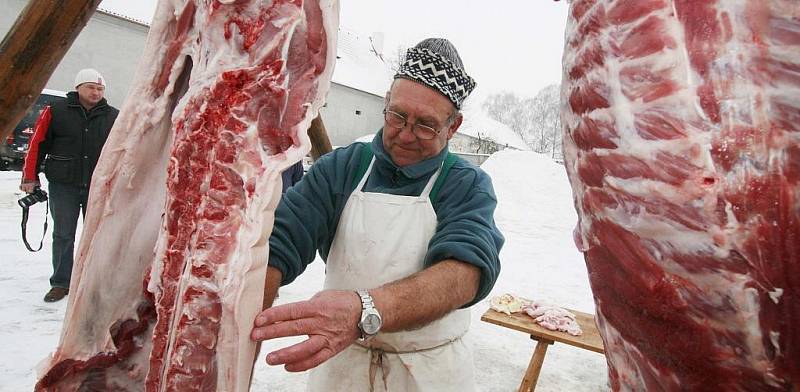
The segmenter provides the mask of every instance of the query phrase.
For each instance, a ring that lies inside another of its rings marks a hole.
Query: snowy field
[[[534,153],[505,151],[495,154],[481,166],[491,175],[499,201],[496,220],[507,241],[501,253],[502,270],[492,296],[511,293],[587,312],[595,313],[583,258],[572,243],[572,231],[576,218],[571,199],[571,193],[564,169],[546,157]],[[20,172],[0,172],[0,325],[0,347],[4,348],[0,360],[0,391],[29,391],[35,383],[37,365],[56,347],[67,300],[50,305],[41,299],[49,288],[51,227],[48,231],[43,250],[38,253],[27,252],[20,238],[21,211],[15,200],[23,196],[18,190]],[[527,335],[479,321],[480,316],[488,307],[488,298],[472,308],[472,327],[465,339],[474,351],[478,391],[515,391],[525,371],[535,344]],[[557,343],[549,348],[537,386],[537,391],[608,391],[605,360],[602,355]],[[282,339],[265,344],[256,367],[252,391],[300,391],[305,389],[306,375],[285,372],[282,367],[269,367],[263,360],[265,353],[292,343],[295,339]],[[304,275],[280,291],[279,303],[308,299],[322,286],[324,270],[322,262],[318,260],[309,267]],[[36,205],[32,210],[28,230],[29,241],[35,246],[40,238],[45,206]]]

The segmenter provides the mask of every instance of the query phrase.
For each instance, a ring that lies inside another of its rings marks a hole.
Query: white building
[[[383,124],[384,97],[390,86],[394,74],[381,57],[381,44],[374,45],[371,37],[362,37],[344,28],[339,29],[336,65],[332,77],[332,87],[327,97],[326,103],[320,112],[333,146],[348,145],[359,137],[376,132]]]
[[[472,105],[466,104],[463,110],[464,119],[456,135],[450,142],[452,150],[470,153],[478,153],[489,154],[496,151],[508,148],[519,150],[529,150],[530,148],[519,135],[514,132],[510,127],[491,118],[481,109]]]
[[[73,84],[76,73],[83,68],[95,68],[102,73],[107,82],[106,98],[112,106],[121,107],[128,90],[138,61],[143,51],[149,26],[141,22],[102,12],[96,12],[79,35],[56,69],[46,85],[48,89],[67,91],[75,90]],[[28,4],[28,0],[0,0],[0,35],[5,36],[23,9]],[[41,4],[50,8],[55,3]]]

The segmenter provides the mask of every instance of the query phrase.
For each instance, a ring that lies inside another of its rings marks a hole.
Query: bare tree
[[[400,66],[405,60],[406,52],[408,47],[403,45],[399,45],[396,49],[395,54],[388,59],[388,63],[391,69],[395,72],[399,71]]]
[[[537,146],[536,151],[543,153],[548,152],[552,153],[557,145],[560,145],[561,132],[560,119],[560,86],[555,84],[546,87],[539,92],[533,100],[533,119],[538,129],[538,134],[539,142]]]
[[[531,145],[530,136],[530,114],[525,100],[510,92],[505,92],[498,94],[494,94],[488,97],[483,106],[489,116],[494,119],[508,126],[524,140],[527,144]]]
[[[549,153],[555,157],[557,149],[561,149],[560,98],[560,90],[559,85],[550,85],[541,90],[534,98],[521,98],[511,92],[505,92],[489,96],[483,105],[489,116],[498,121],[505,124],[521,137],[532,150],[541,153]]]

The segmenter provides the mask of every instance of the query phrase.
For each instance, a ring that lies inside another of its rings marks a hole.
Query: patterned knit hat
[[[402,78],[411,80],[421,83],[438,91],[452,101],[456,108],[461,109],[463,102],[476,86],[476,82],[464,70],[463,63],[454,46],[448,40],[440,38],[430,38],[420,42],[414,47],[407,50],[405,58],[394,78]]]

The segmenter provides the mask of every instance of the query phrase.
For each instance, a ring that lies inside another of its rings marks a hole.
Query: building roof
[[[530,148],[517,133],[514,132],[510,127],[491,118],[480,108],[468,105],[463,109],[464,120],[457,132],[474,137],[478,137],[491,140],[500,145],[506,145],[521,150],[530,150]]]
[[[339,31],[336,63],[332,77],[332,82],[383,97],[389,88],[394,74],[380,53],[381,48],[375,48],[371,37],[364,37],[353,31],[340,27]]]
[[[150,25],[147,22],[137,19],[118,13],[105,9],[101,8],[97,8],[97,12],[108,15],[136,24],[149,28]]]

